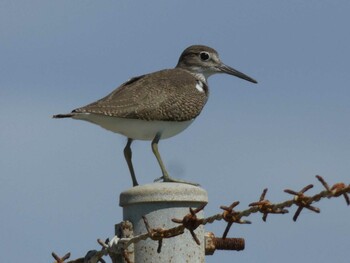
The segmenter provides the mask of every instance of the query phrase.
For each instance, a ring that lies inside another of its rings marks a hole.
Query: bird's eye
[[[209,60],[210,56],[209,57],[209,53],[205,52],[201,52],[200,55],[200,57],[202,61],[206,61]]]

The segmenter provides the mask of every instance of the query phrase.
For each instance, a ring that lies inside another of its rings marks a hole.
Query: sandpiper
[[[132,163],[131,143],[135,140],[150,140],[153,152],[161,168],[162,176],[154,181],[163,179],[164,182],[172,182],[189,183],[184,181],[175,179],[169,176],[158,151],[158,140],[169,138],[176,135],[186,129],[200,113],[207,101],[209,93],[207,81],[208,77],[217,73],[226,73],[254,83],[258,83],[254,79],[222,63],[217,52],[211,47],[200,45],[194,45],[185,49],[179,58],[177,66],[173,69],[167,69],[136,77],[130,79],[104,98],[80,108],[74,109],[71,113],[54,115],[53,118],[71,118],[91,122],[113,132],[121,134],[127,137],[127,143],[124,149],[124,155],[132,178],[133,186],[137,186],[138,184]]]

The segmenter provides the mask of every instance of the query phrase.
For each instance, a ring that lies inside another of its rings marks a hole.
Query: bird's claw
[[[196,186],[200,186],[200,184],[189,182],[182,180],[172,178],[169,176],[164,176],[160,177],[154,180],[154,182],[158,182],[162,180],[164,181],[162,182],[178,183],[188,184],[191,185]]]

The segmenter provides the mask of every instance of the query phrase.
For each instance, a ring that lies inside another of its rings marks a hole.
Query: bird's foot
[[[182,180],[172,178],[169,176],[162,176],[162,177],[155,179],[154,182],[158,182],[162,180],[164,181],[162,182],[182,183],[187,184],[195,186],[200,186],[199,184],[195,183]]]

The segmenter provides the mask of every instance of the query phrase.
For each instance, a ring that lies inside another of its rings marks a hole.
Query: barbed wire
[[[221,239],[225,240],[232,225],[235,224],[252,224],[249,220],[243,219],[243,217],[248,217],[255,213],[263,213],[262,220],[266,221],[269,214],[284,214],[289,213],[288,207],[297,206],[297,209],[293,217],[293,221],[297,221],[300,214],[304,208],[316,213],[320,213],[320,209],[312,205],[325,198],[335,198],[343,196],[348,206],[350,205],[350,199],[348,195],[350,192],[350,186],[343,183],[336,183],[331,187],[320,175],[315,176],[325,189],[317,194],[310,196],[304,194],[313,187],[312,183],[297,191],[285,188],[284,192],[293,195],[293,198],[279,203],[271,203],[269,200],[265,199],[268,189],[264,189],[258,201],[250,203],[247,209],[240,211],[234,209],[239,205],[239,201],[235,201],[229,206],[220,206],[223,212],[204,218],[198,218],[197,214],[204,209],[206,205],[200,207],[195,209],[189,208],[189,213],[181,219],[173,218],[173,222],[180,225],[169,229],[163,228],[151,228],[147,219],[144,215],[143,219],[147,232],[131,238],[120,238],[116,236],[111,240],[107,239],[104,241],[98,238],[98,242],[102,247],[101,251],[92,250],[87,253],[85,257],[70,261],[65,262],[70,256],[70,252],[61,258],[53,252],[52,255],[55,259],[55,263],[96,263],[98,262],[105,263],[102,257],[107,255],[111,256],[116,255],[122,256],[127,263],[132,263],[126,252],[129,246],[149,238],[158,242],[158,247],[157,252],[160,253],[162,245],[164,239],[175,237],[183,234],[186,228],[190,232],[195,242],[200,246],[200,241],[194,232],[199,226],[213,223],[216,221],[224,220],[227,224]]]

